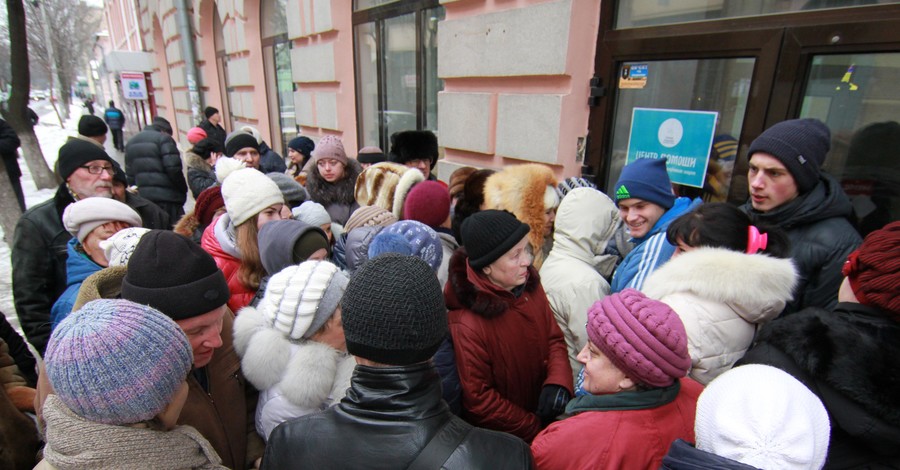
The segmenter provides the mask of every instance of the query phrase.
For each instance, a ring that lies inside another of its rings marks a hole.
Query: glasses
[[[114,167],[110,166],[94,165],[89,166],[81,166],[81,168],[87,169],[90,174],[95,175],[99,175],[104,171],[111,176],[114,176],[115,172]]]

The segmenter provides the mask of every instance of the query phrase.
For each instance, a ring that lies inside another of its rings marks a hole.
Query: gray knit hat
[[[292,178],[283,173],[271,172],[265,175],[277,185],[283,196],[286,203],[292,208],[299,206],[309,199],[308,192],[301,185]]]
[[[298,265],[289,266],[275,274],[269,279],[261,308],[268,325],[293,340],[309,338],[319,330],[334,313],[340,303],[348,282],[347,276],[335,265],[326,261],[306,261]]]
[[[348,351],[355,356],[390,365],[407,365],[426,361],[434,355],[448,332],[448,319],[440,284],[428,264],[418,258],[389,253],[367,261],[353,276],[346,290],[342,304],[342,318]]]

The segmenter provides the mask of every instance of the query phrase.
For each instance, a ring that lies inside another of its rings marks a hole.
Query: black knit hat
[[[244,148],[251,147],[258,150],[259,148],[259,143],[253,135],[242,131],[235,131],[226,138],[225,145],[225,155],[232,158],[237,152]]]
[[[800,193],[806,193],[816,186],[819,179],[820,167],[824,162],[830,147],[830,131],[824,123],[816,119],[795,119],[781,122],[770,127],[751,143],[748,156],[752,157],[754,153],[763,152],[770,154],[782,162],[793,177]]]
[[[219,110],[214,107],[208,106],[204,109],[204,116],[208,119],[219,112]]]
[[[473,214],[464,221],[461,229],[462,243],[468,253],[470,266],[474,269],[480,269],[494,262],[507,252],[527,235],[530,230],[529,226],[521,222],[511,212],[499,210],[485,210]]]
[[[122,283],[122,298],[153,307],[175,320],[182,320],[198,316],[219,308],[228,301],[230,294],[224,275],[215,263],[214,259],[197,244],[185,237],[168,230],[153,230],[142,236],[130,259],[127,273]]]
[[[126,174],[121,166],[118,162],[113,161],[112,163],[114,168],[113,180],[121,183],[127,186],[127,179]]]
[[[108,131],[108,127],[102,119],[93,115],[84,115],[79,119],[78,126],[78,133],[84,136],[91,137],[96,137],[106,135]]]
[[[448,318],[440,285],[429,265],[419,258],[391,253],[387,253],[367,261],[352,277],[342,298],[342,320],[348,353],[355,356],[388,365],[407,365],[426,361],[433,356],[448,333]]]
[[[397,163],[404,164],[412,160],[429,158],[431,162],[430,166],[433,170],[439,157],[437,138],[433,132],[426,130],[409,130],[396,133],[391,136],[390,161]]]
[[[104,160],[113,163],[112,159],[99,145],[83,139],[71,138],[59,149],[57,165],[60,176],[64,182],[80,167],[92,161],[99,160]]]

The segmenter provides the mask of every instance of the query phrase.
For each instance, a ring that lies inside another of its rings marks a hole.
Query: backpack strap
[[[451,418],[443,424],[441,428],[420,452],[413,462],[408,467],[409,470],[433,470],[440,469],[450,456],[459,446],[472,429],[473,426],[460,419],[451,416]]]

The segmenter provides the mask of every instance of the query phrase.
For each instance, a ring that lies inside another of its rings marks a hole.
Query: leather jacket
[[[270,436],[262,465],[263,469],[291,468],[300,465],[309,468],[341,468],[398,469],[407,468],[447,421],[461,419],[452,415],[441,398],[440,377],[432,364],[427,362],[406,366],[372,367],[357,365],[346,396],[340,404],[323,412],[304,416],[281,424]],[[533,464],[529,447],[521,440],[509,434],[473,427],[442,467],[449,469],[489,468],[494,469],[531,468]]]

